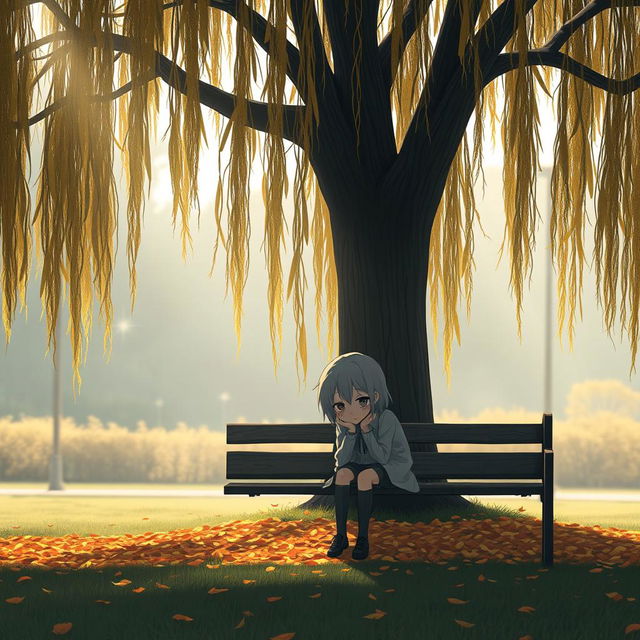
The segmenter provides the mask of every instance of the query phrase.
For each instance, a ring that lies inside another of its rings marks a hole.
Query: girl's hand
[[[361,421],[360,425],[362,432],[366,433],[370,431],[371,430],[369,426],[369,425],[373,420],[375,416],[375,414],[371,412]]]
[[[346,422],[337,417],[336,418],[336,422],[342,426],[346,427],[349,431],[351,433],[355,433],[356,429],[355,425],[351,423]]]

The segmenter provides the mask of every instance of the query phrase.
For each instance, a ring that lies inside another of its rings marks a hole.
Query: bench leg
[[[543,564],[548,567],[553,567],[553,469],[553,458],[545,453],[545,462],[546,470],[543,491],[542,518],[542,540]]]

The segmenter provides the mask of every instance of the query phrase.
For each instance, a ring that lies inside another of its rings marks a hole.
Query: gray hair
[[[351,352],[338,356],[325,367],[315,388],[319,388],[318,395],[318,403],[325,417],[335,425],[334,395],[337,390],[340,397],[351,403],[353,389],[366,391],[370,398],[372,411],[380,415],[387,407],[391,400],[391,396],[387,388],[385,376],[381,367],[372,357],[358,352]],[[375,390],[379,395],[378,402],[375,401]]]

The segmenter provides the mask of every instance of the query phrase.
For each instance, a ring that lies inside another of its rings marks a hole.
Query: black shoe
[[[368,537],[358,536],[356,542],[356,544],[352,552],[352,558],[360,560],[364,559],[368,556],[369,552],[369,546]]]
[[[347,536],[340,534],[336,534],[333,538],[330,547],[327,552],[327,556],[332,557],[337,557],[341,555],[344,550],[349,546]]]

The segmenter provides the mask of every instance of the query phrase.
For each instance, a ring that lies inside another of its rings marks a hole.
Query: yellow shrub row
[[[158,427],[149,429],[143,421],[138,422],[136,430],[131,431],[112,422],[105,424],[91,415],[86,425],[78,424],[71,418],[63,418],[61,425],[61,446],[65,482],[115,482],[202,483],[221,484],[225,482],[225,455],[227,450],[265,450],[265,445],[227,446],[225,434],[205,427],[191,428],[181,421],[173,431]],[[553,438],[556,484],[565,487],[636,487],[640,476],[640,423],[627,415],[599,410],[590,416],[574,415],[569,422],[554,420]],[[52,421],[50,417],[24,417],[14,422],[11,415],[0,418],[0,481],[35,481],[48,480],[52,440]],[[541,417],[539,413],[517,410],[488,409],[470,418],[463,419],[455,412],[444,412],[436,417],[435,422],[539,422]],[[443,444],[438,446],[439,451],[540,451],[536,445],[479,445]],[[331,451],[330,445],[268,445],[268,450]]]

